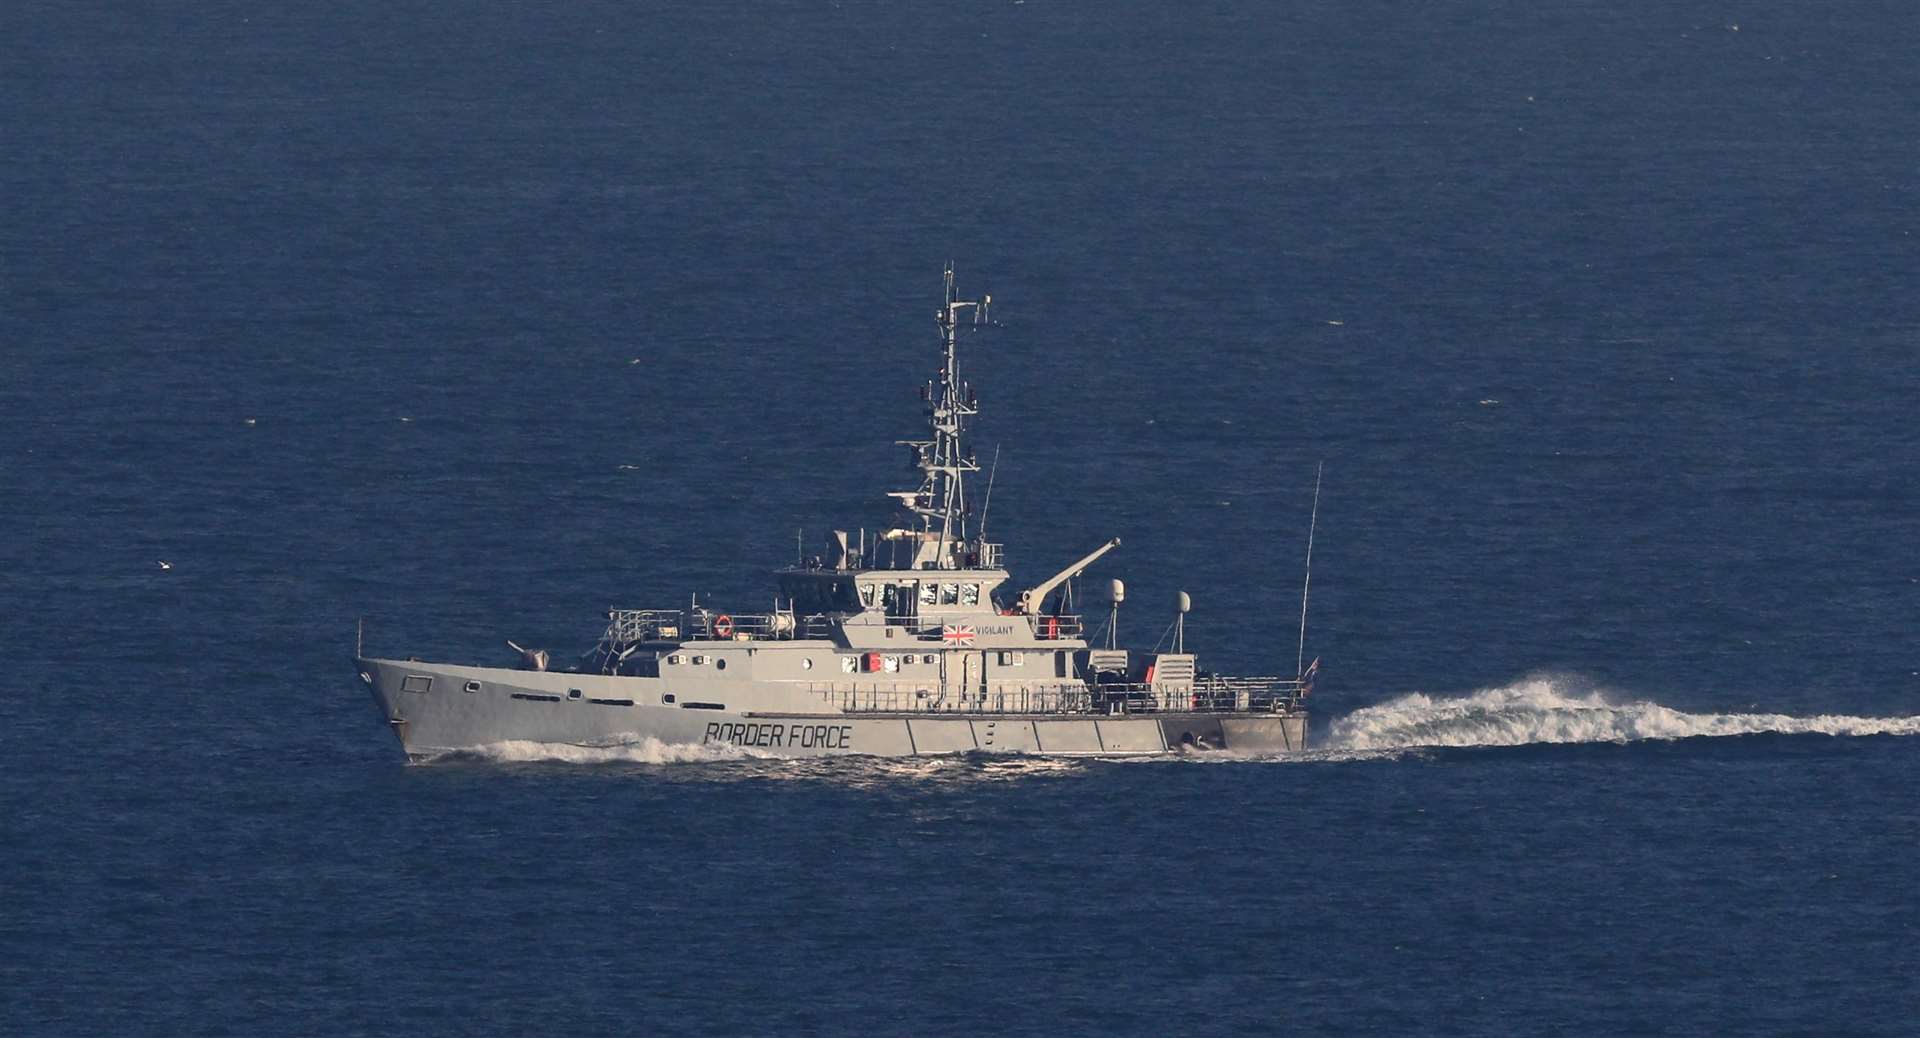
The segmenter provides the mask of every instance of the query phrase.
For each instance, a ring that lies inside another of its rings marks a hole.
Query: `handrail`
[[[751,640],[831,637],[836,621],[833,617],[822,614],[795,615],[787,612],[759,613],[731,613],[703,608],[694,610],[662,609],[613,609],[608,611],[609,624],[602,637],[602,648],[648,641]]]
[[[1175,689],[1143,683],[1114,683],[1095,685],[1072,683],[1025,684],[980,692],[943,693],[935,683],[902,681],[808,681],[802,687],[845,713],[894,713],[940,715],[992,715],[1015,714],[1098,715],[1113,713],[1189,713],[1238,714],[1291,713],[1300,707],[1303,684],[1296,679],[1209,677]]]
[[[1128,712],[1262,713],[1295,711],[1306,695],[1305,683],[1298,679],[1209,676],[1173,687],[1146,683],[1106,683],[1096,686],[1097,698],[1104,703],[1119,705]]]
[[[1036,639],[1045,640],[1071,639],[1080,637],[1084,630],[1083,618],[1078,615],[1037,615],[1026,617]]]
[[[1035,714],[1088,715],[1094,713],[1093,688],[1077,683],[1050,683],[995,690],[982,694],[942,693],[937,686],[922,683],[853,681],[846,682],[806,682],[806,689],[846,713],[907,713],[939,716],[972,715]]]

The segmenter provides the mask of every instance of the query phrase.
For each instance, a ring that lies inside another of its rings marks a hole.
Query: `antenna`
[[[1317,521],[1317,507],[1325,461],[1321,461],[1317,467],[1311,519],[1303,585],[1301,617],[1296,674],[1302,673],[1304,662],[1304,640],[1306,631],[1308,604],[1308,592],[1310,587],[1312,550]]]
[[[997,465],[1000,452],[1000,446],[996,445],[990,471],[988,484],[984,496],[980,518],[977,528],[976,537],[984,543],[985,537],[987,515],[990,508],[992,490],[997,471]]]

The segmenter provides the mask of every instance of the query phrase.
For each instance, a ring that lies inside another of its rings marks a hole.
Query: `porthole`
[[[571,700],[577,700],[581,699],[583,694],[581,689],[574,688],[568,690],[568,698]]]
[[[717,669],[722,670],[726,669],[727,665],[726,659],[716,657],[714,664]]]
[[[661,700],[663,704],[671,704],[675,703],[676,699],[675,695],[671,693],[666,693],[661,696]]]
[[[467,681],[463,688],[464,692],[469,693],[476,693],[480,691],[481,685],[479,681]]]
[[[806,670],[811,670],[814,666],[814,660],[810,658],[806,658],[802,660],[802,668]]]
[[[849,656],[843,656],[841,659],[841,666],[844,673],[855,673],[858,669],[858,661],[857,657]]]
[[[693,655],[691,662],[695,665],[704,665],[706,662],[706,657],[703,655]]]

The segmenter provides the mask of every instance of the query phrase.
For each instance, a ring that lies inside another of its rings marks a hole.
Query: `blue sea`
[[[374,3],[169,5],[28,0],[0,9],[0,1024],[6,1035],[773,1034],[1908,1034],[1920,1032],[1920,421],[1920,62],[1911,3],[1116,2]],[[1001,321],[961,356],[984,409],[973,443],[997,464],[989,521],[1018,579],[1038,580],[1114,535],[1125,543],[1088,576],[1128,582],[1122,640],[1152,646],[1189,592],[1188,644],[1223,673],[1292,673],[1316,469],[1323,464],[1305,654],[1324,659],[1308,754],[1131,761],[995,758],[787,762],[704,753],[505,744],[411,767],[352,671],[356,622],[370,652],[511,664],[507,638],[570,656],[596,640],[606,608],[768,602],[771,572],[834,528],[880,527],[937,353],[933,315],[947,262]]]

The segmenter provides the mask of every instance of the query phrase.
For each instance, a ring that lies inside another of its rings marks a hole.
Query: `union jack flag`
[[[972,625],[944,625],[942,632],[943,643],[950,645],[969,645],[973,643],[976,637],[976,628]]]

